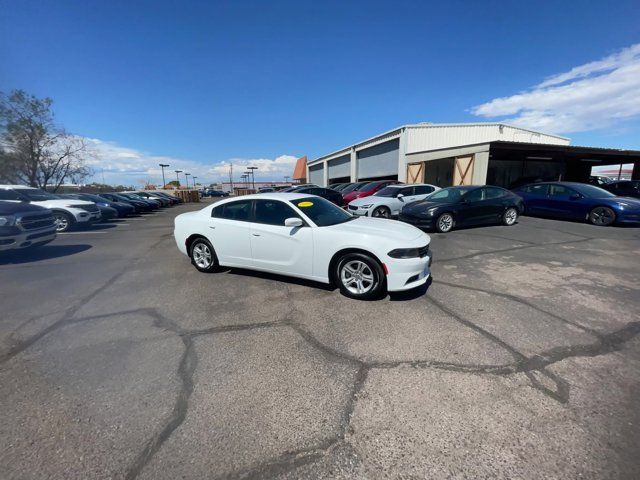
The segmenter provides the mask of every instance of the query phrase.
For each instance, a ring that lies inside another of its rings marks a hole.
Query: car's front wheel
[[[602,226],[608,226],[614,223],[616,218],[615,213],[611,208],[605,207],[595,207],[589,214],[589,220],[593,225]]]
[[[356,299],[370,299],[379,297],[385,289],[385,276],[381,266],[375,259],[368,255],[361,253],[351,253],[343,256],[336,264],[335,278],[342,294],[348,297]]]
[[[502,220],[505,225],[509,226],[513,225],[517,222],[518,218],[518,213],[517,209],[513,207],[510,207],[504,212]]]
[[[379,206],[374,209],[371,215],[373,217],[386,218],[390,218],[391,216],[391,212],[389,208],[385,206]]]
[[[213,247],[205,238],[198,238],[192,242],[190,249],[190,256],[193,264],[197,270],[207,273],[215,271],[217,265],[217,261]]]
[[[64,212],[54,211],[53,215],[56,231],[57,233],[61,233],[66,232],[71,229],[74,222],[72,216]]]
[[[436,222],[436,230],[441,233],[446,233],[452,230],[454,226],[454,221],[453,216],[449,213],[442,213],[438,218]]]

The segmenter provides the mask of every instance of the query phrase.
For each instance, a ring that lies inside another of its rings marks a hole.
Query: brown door
[[[454,165],[454,179],[453,184],[454,186],[463,185],[471,185],[472,183],[473,169],[474,157],[472,154],[471,156],[461,157],[456,157]]]
[[[424,168],[425,166],[423,162],[420,163],[410,164],[407,167],[407,184],[424,183]]]

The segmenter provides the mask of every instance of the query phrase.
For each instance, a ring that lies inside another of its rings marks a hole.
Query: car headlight
[[[420,253],[418,248],[401,248],[399,249],[395,249],[389,252],[388,251],[388,256],[394,258],[400,259],[415,258],[419,257]]]
[[[430,208],[424,213],[428,216],[434,216],[436,214],[437,210],[437,208]]]
[[[374,204],[367,204],[363,205],[358,206],[365,209],[372,207],[371,206]]]
[[[11,215],[3,215],[5,216],[0,216],[0,226],[11,226],[15,225],[15,216]]]

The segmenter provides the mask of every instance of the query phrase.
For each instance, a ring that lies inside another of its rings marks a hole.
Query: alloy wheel
[[[505,223],[507,225],[512,225],[516,222],[518,214],[515,208],[508,208],[504,215]]]
[[[54,221],[57,233],[58,232],[63,232],[67,230],[69,228],[70,224],[69,220],[67,216],[63,214],[59,214],[55,213],[53,217],[54,217]]]
[[[344,264],[341,269],[340,274],[341,282],[348,291],[356,295],[360,295],[368,293],[373,288],[375,281],[374,271],[364,262],[359,260],[353,260]]]
[[[438,222],[438,229],[442,232],[447,232],[451,230],[453,226],[453,219],[451,215],[449,214],[444,214],[439,217]]]
[[[372,217],[387,218],[391,217],[390,216],[390,211],[388,208],[384,207],[376,207],[372,213]]]
[[[212,262],[212,252],[206,244],[202,243],[197,243],[193,248],[192,255],[194,263],[200,268],[205,269],[211,266]]]
[[[590,220],[594,225],[605,226],[612,224],[615,220],[615,213],[611,209],[604,207],[597,207],[591,211],[589,216]]]

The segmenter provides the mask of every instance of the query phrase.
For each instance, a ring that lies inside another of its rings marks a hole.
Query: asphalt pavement
[[[171,233],[174,215],[203,206],[190,204],[59,236],[53,243],[32,252],[0,257],[1,316],[0,321],[0,477],[10,479],[64,479],[125,478],[156,479],[279,478],[368,479],[391,478],[638,478],[640,464],[640,228],[602,228],[580,223],[524,217],[514,227],[492,226],[432,235],[433,279],[425,288],[367,303],[348,299],[335,290],[315,283],[235,269],[213,274],[199,274],[177,250]]]

